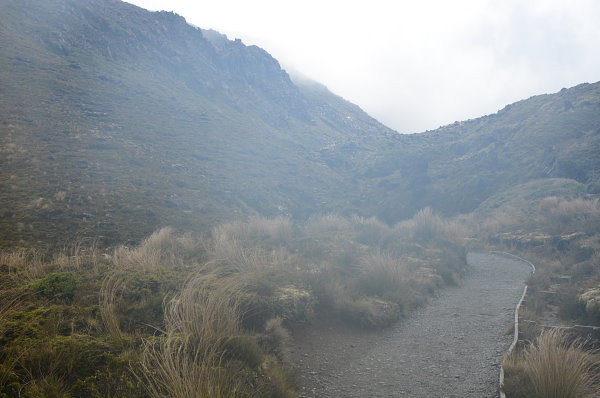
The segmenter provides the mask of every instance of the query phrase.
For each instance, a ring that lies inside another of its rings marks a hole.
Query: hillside
[[[322,101],[310,101],[290,80],[277,61],[261,49],[189,26],[182,17],[166,12],[152,13],[120,1],[10,1],[0,4],[2,17],[0,40],[2,140],[2,242],[54,241],[81,235],[105,236],[108,243],[142,238],[160,225],[175,225],[188,229],[245,214],[288,214],[302,217],[309,213],[341,210],[347,203],[332,198],[338,192],[353,191],[345,179],[319,161],[318,150],[342,139],[392,135],[391,131],[366,115],[357,106],[344,105],[343,112],[327,103],[328,92]]]
[[[420,134],[402,137],[401,143],[375,153],[364,154],[352,170],[361,180],[377,186],[373,191],[374,198],[370,202],[377,202],[378,210],[372,208],[380,218],[392,221],[408,217],[420,208],[429,206],[446,215],[471,212],[487,199],[516,185],[539,179],[567,178],[585,185],[584,193],[600,193],[600,83],[581,85],[552,94],[536,96],[507,106],[495,114],[463,122],[459,122]],[[343,152],[333,150],[329,155],[332,159],[343,158]],[[385,199],[378,199],[381,191],[385,192]]]
[[[10,0],[0,3],[0,246],[62,246],[76,238],[97,238],[102,246],[135,241],[168,224],[184,231],[207,230],[218,223],[251,215],[284,216],[302,220],[313,214],[335,213],[377,216],[390,224],[410,217],[426,205],[446,216],[472,211],[487,198],[516,184],[547,177],[569,178],[586,185],[588,192],[599,192],[600,84],[587,84],[518,102],[492,115],[409,136],[399,135],[317,83],[295,82],[266,51],[187,24],[181,16],[165,12],[150,12],[116,0]]]

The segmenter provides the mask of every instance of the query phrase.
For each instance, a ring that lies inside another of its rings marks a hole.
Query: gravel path
[[[370,332],[351,330],[330,322],[321,322],[294,337],[296,344],[292,354],[297,370],[301,397],[498,397],[498,380],[502,356],[513,338],[504,332],[514,319],[514,309],[521,296],[525,281],[531,270],[527,263],[497,254],[469,253],[470,270],[461,287],[446,288],[425,307],[417,311],[407,319],[384,331]]]

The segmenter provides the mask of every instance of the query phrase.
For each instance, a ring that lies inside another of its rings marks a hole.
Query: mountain
[[[579,181],[593,194],[599,191],[600,84],[585,84],[550,95],[537,96],[511,105],[495,114],[415,135],[400,135],[372,118],[363,111],[314,82],[293,81],[274,58],[262,49],[187,24],[183,17],[167,12],[150,12],[118,0],[6,0],[0,3],[0,246],[63,246],[76,239],[97,238],[102,246],[139,240],[161,226],[171,225],[183,230],[206,230],[219,222],[257,214],[305,219],[314,214],[330,213],[375,215],[392,224],[427,206],[447,216],[471,211],[488,198],[517,184],[539,179],[561,177]]]
[[[316,100],[304,94],[266,51],[187,24],[182,17],[166,12],[153,13],[119,1],[74,0],[44,1],[2,1],[0,33],[0,102],[2,151],[0,241],[15,243],[64,241],[79,236],[103,236],[106,244],[140,238],[162,225],[176,225],[184,229],[203,229],[218,220],[238,218],[242,213],[304,217],[316,212],[343,211],[349,199],[338,194],[353,191],[353,182],[325,165],[320,158],[320,150],[349,139],[368,142],[396,135],[357,108],[321,88]]]
[[[401,143],[376,154],[365,154],[355,166],[353,172],[370,180],[379,181],[387,194],[386,201],[381,203],[378,215],[386,220],[405,218],[420,208],[429,206],[448,216],[473,211],[489,197],[517,185],[532,181],[559,178],[571,179],[585,185],[585,193],[600,194],[600,83],[581,85],[552,94],[535,96],[507,106],[496,113],[472,120],[454,123],[435,130],[403,138]],[[334,158],[344,156],[334,151],[329,155]]]

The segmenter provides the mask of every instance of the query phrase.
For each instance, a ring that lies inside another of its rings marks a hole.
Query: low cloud
[[[395,2],[380,0],[366,2],[333,0],[326,2],[307,0],[301,3],[279,2],[264,0],[197,3],[184,1],[134,0],[136,4],[156,9],[166,8],[184,15],[188,21],[203,28],[213,28],[233,38],[240,37],[247,44],[259,45],[276,57],[285,68],[295,69],[324,84],[337,94],[355,103],[387,125],[403,133],[419,132],[446,124],[495,112],[509,103],[538,94],[552,92],[584,82],[600,81],[600,47],[596,44],[600,33],[600,2],[585,0],[482,1],[478,0]]]

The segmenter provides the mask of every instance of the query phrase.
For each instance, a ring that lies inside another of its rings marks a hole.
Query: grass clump
[[[504,390],[509,397],[569,398],[597,396],[600,391],[600,378],[598,372],[598,358],[596,352],[587,349],[584,341],[577,339],[573,340],[560,329],[553,329],[548,331],[544,331],[528,346],[520,353],[512,354],[504,361],[505,375],[505,383]]]
[[[232,397],[238,395],[246,388],[243,382],[224,361],[224,356],[232,349],[243,350],[244,344],[239,344],[238,338],[241,334],[239,305],[236,301],[236,296],[225,287],[215,290],[205,285],[202,278],[194,277],[183,287],[181,293],[170,300],[165,311],[166,330],[163,337],[146,340],[143,353],[139,376],[146,386],[151,397]]]

